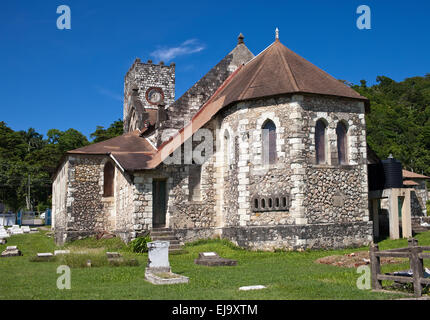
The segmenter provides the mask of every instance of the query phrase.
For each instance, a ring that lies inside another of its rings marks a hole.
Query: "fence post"
[[[417,240],[414,238],[409,238],[408,241],[408,246],[409,250],[408,251],[410,255],[409,254],[410,265],[410,269],[413,273],[413,260],[411,254],[411,248],[418,246],[418,240]]]
[[[408,241],[408,247],[411,247],[418,246],[418,240],[417,240],[414,238],[409,238]]]
[[[422,295],[422,288],[421,279],[424,277],[423,272],[423,259],[419,257],[419,255],[422,251],[422,247],[415,246],[411,248],[411,263],[413,275],[414,292],[416,297],[421,297]]]
[[[382,288],[382,281],[377,279],[378,274],[380,274],[380,257],[375,255],[375,253],[379,251],[379,246],[376,244],[372,243],[369,250],[370,256],[371,269],[372,279],[372,289],[377,290],[381,290]]]

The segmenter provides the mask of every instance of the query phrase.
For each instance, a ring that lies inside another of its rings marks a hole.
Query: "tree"
[[[413,171],[430,175],[430,77],[427,75],[423,77],[413,77],[397,82],[385,76],[378,76],[376,85],[369,87],[364,87],[362,81],[360,85],[351,86],[358,92],[369,99],[371,104],[371,111],[366,117],[368,143],[380,158],[386,158],[391,153],[400,160],[405,168]]]
[[[90,135],[93,140],[93,143],[96,143],[104,141],[123,134],[123,121],[119,119],[120,120],[118,120],[114,122],[106,129],[105,130],[103,126],[97,126],[96,130]]]

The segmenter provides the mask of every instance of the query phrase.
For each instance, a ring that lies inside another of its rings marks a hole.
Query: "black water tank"
[[[379,190],[383,190],[384,188],[385,182],[385,178],[384,169],[382,163],[383,162],[380,162],[376,164],[369,164],[368,167],[368,177],[369,189],[370,191]]]
[[[401,162],[395,159],[391,156],[386,160],[382,160],[382,162],[384,173],[385,178],[384,189],[391,188],[402,188],[403,186],[402,166]]]

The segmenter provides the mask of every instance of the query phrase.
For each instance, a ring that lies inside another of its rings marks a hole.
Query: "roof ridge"
[[[300,91],[300,89],[298,85],[297,80],[295,76],[292,71],[290,66],[284,55],[282,53],[278,47],[277,50],[277,51],[280,56],[281,56],[281,60],[282,60],[290,76],[293,81],[291,81],[295,90]],[[282,43],[278,41],[278,43],[282,45]],[[286,48],[288,49],[287,46]]]
[[[362,97],[360,94],[348,86],[342,83],[337,79],[333,76],[327,72],[310,61],[306,59],[292,50],[285,46],[284,47],[299,59],[303,61],[313,67],[313,72],[316,72],[323,76],[329,77],[330,79],[335,81],[349,89],[352,92],[356,95],[357,95],[357,98]]]
[[[243,98],[243,97],[251,87],[251,86],[263,68],[264,64],[265,63],[261,63],[258,67],[254,74],[247,84],[247,89],[243,91],[242,92],[239,96],[238,98],[239,100]],[[274,44],[273,42],[270,46],[269,46],[262,52],[257,56],[255,58],[260,56],[264,53],[265,53],[269,52],[269,48],[270,50]]]

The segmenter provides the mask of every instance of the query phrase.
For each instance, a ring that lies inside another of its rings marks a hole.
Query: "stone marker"
[[[229,259],[221,258],[217,253],[213,252],[202,252],[204,253],[199,253],[199,255],[198,259],[195,259],[194,262],[196,264],[208,266],[236,266],[238,261]]]
[[[116,258],[120,258],[121,256],[121,254],[117,252],[106,252],[107,257],[108,259],[111,258],[111,259]]]
[[[4,230],[0,229],[0,239],[9,238],[10,236],[4,229],[2,229]]]
[[[40,231],[36,228],[30,228],[30,233],[37,233]]]
[[[148,264],[145,270],[145,279],[153,284],[162,285],[167,284],[171,284],[188,283],[190,278],[180,275],[171,272],[168,256],[169,247],[170,243],[167,241],[155,241],[147,243],[148,249]]]
[[[63,254],[70,254],[70,250],[55,250],[54,253],[55,256]]]
[[[3,245],[7,243],[7,240],[5,239],[0,239],[0,245]]]
[[[22,254],[18,248],[16,247],[18,246],[8,246],[5,251],[4,250],[1,254],[1,257],[8,257],[17,256],[21,256]]]
[[[170,243],[167,241],[156,241],[147,243],[148,249],[148,263],[147,268],[152,271],[167,272],[171,271],[169,262],[168,257],[168,251]]]
[[[109,262],[120,262],[123,260],[122,255],[117,252],[106,252],[107,258]]]
[[[22,226],[21,231],[22,229],[23,233],[30,233],[30,227],[28,226]]]
[[[53,254],[51,253],[37,253],[37,257],[40,258],[48,260],[53,257]]]
[[[239,288],[239,290],[244,291],[254,290],[258,290],[265,289],[266,287],[262,285],[255,285],[251,286],[244,286]]]

